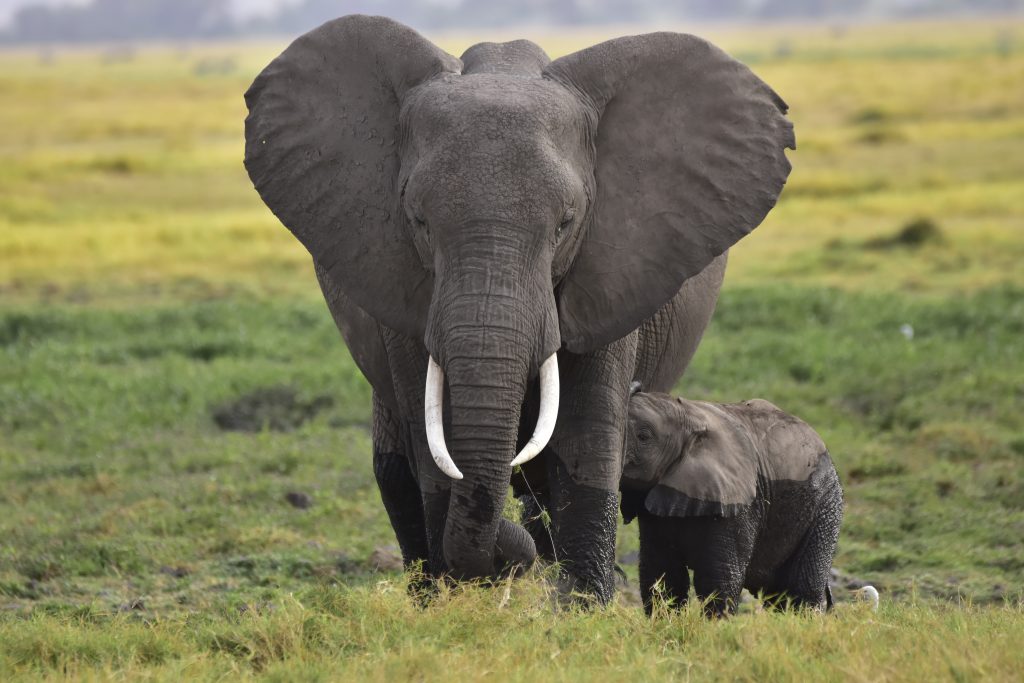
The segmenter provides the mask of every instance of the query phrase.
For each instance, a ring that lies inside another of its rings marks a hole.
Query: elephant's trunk
[[[495,266],[492,258],[478,260],[469,255],[460,259],[458,272],[439,279],[426,340],[436,366],[433,379],[442,374],[447,381],[450,429],[446,440],[438,417],[426,416],[434,425],[434,435],[430,440],[436,463],[449,474],[460,473],[462,478],[453,480],[443,543],[445,561],[453,577],[466,578],[490,576],[503,569],[494,563],[512,558],[520,565],[536,555],[523,530],[509,528],[501,519],[519,436],[520,412],[530,377],[557,348],[559,343],[550,278],[533,277],[510,264]],[[545,441],[554,416],[550,416],[536,437]],[[431,399],[429,386],[427,401],[442,405],[438,392]],[[450,462],[443,455],[444,449],[450,453]],[[550,378],[554,362],[546,370]]]
[[[444,556],[452,574],[459,578],[489,577],[495,572],[494,557],[498,531],[512,470],[511,463],[515,453],[521,405],[526,385],[526,364],[512,363],[505,359],[486,360],[478,358],[450,361],[448,375],[450,388],[451,432],[448,444],[464,478],[453,482],[448,516],[444,538]]]

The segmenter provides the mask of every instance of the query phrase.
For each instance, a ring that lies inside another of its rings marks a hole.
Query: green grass
[[[553,611],[541,584],[523,581],[509,590],[466,587],[442,596],[427,609],[415,608],[405,596],[403,581],[389,579],[367,588],[308,586],[299,593],[244,610],[221,600],[193,614],[156,619],[85,608],[74,611],[41,613],[15,624],[0,622],[0,636],[5,644],[0,664],[6,680],[60,675],[185,680],[259,679],[273,681],[375,680],[450,680],[454,674],[466,679],[589,681],[673,680],[679,678],[741,680],[1012,680],[1024,662],[1019,646],[1023,613],[1019,607],[982,608],[911,602],[887,605],[875,614],[863,605],[844,605],[833,615],[796,616],[773,613],[748,613],[731,620],[707,622],[697,608],[648,620],[638,609],[619,606],[597,612]]]
[[[647,620],[636,607],[635,527],[620,528],[618,553],[631,580],[612,608],[589,612],[553,609],[544,572],[498,588],[461,587],[421,609],[406,597],[404,577],[379,563],[395,543],[369,465],[369,391],[332,326],[304,251],[259,202],[241,167],[242,93],[254,73],[282,46],[246,44],[144,49],[131,61],[107,64],[100,52],[59,50],[52,65],[28,51],[0,54],[0,485],[0,679],[92,678],[173,680],[258,677],[271,680],[495,678],[521,680],[712,678],[728,679],[1013,680],[1024,666],[1024,418],[1024,213],[1024,42],[1003,26],[980,23],[856,27],[844,33],[803,27],[710,32],[710,36],[745,59],[789,101],[800,141],[790,185],[766,223],[735,249],[717,315],[680,390],[692,397],[729,401],[762,396],[807,419],[825,437],[843,480],[848,505],[837,559],[839,610],[827,616],[746,612],[729,622],[705,622],[695,609]],[[883,591],[879,613],[854,604],[846,586],[868,580]],[[573,33],[540,39],[553,55],[577,49],[605,36]],[[202,76],[198,64],[228,60],[235,67]],[[454,35],[439,41],[456,55],[469,41]],[[305,494],[308,507],[292,506],[288,494]]]
[[[0,524],[5,543],[0,570],[7,591],[17,596],[75,599],[85,584],[117,590],[126,575],[158,579],[135,588],[163,605],[180,584],[165,581],[158,570],[188,557],[190,581],[204,587],[226,572],[245,586],[331,572],[339,553],[359,563],[391,535],[378,501],[369,461],[369,394],[320,303],[290,304],[215,302],[137,311],[103,311],[72,307],[8,311],[0,321],[5,362],[0,393],[0,426],[8,436],[0,450],[4,499],[14,504]],[[1023,288],[991,289],[959,302],[785,287],[728,290],[683,388],[687,394],[723,400],[765,396],[819,426],[845,482],[849,507],[837,567],[881,586],[893,597],[909,592],[995,603],[1014,595],[1024,574],[1024,445],[1019,430],[1024,369],[1020,363],[1024,333]],[[225,431],[215,418],[220,412],[245,412],[244,397],[281,386],[295,391],[269,395],[250,432]],[[316,503],[308,510],[294,510],[283,497],[292,490],[311,493]],[[622,533],[620,555],[635,548],[635,533]],[[256,564],[239,578],[234,570],[241,555]],[[915,329],[912,341],[899,330],[905,323]]]

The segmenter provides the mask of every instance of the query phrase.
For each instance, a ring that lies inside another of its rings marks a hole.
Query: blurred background
[[[1,0],[0,25],[0,608],[18,614],[95,604],[149,615],[201,609],[213,604],[267,602],[311,582],[371,583],[397,570],[395,542],[372,478],[369,441],[370,393],[333,328],[304,250],[263,206],[242,168],[243,93],[259,70],[296,35],[334,16],[355,12],[381,13],[407,22],[455,56],[477,41],[530,38],[556,57],[614,36],[651,30],[678,30],[704,35],[746,63],[789,102],[798,140],[790,183],[765,223],[734,249],[717,316],[679,392],[694,398],[732,401],[761,396],[810,421],[828,442],[846,488],[847,514],[835,567],[838,594],[870,581],[892,598],[999,604],[1019,598],[1024,579],[1024,151],[1024,29],[1021,0],[690,0],[679,2],[588,0],[473,2],[462,0],[125,0],[61,1]],[[635,577],[636,531],[622,528],[619,561]]]
[[[12,42],[39,41],[80,41],[218,38],[284,33],[299,34],[341,14],[381,14],[420,29],[485,28],[519,26],[591,26],[688,21],[856,21],[929,17],[964,17],[1021,12],[1024,0],[678,0],[666,2],[662,0],[511,0],[492,3],[466,0],[15,0],[0,0],[0,21],[8,24],[5,38]]]

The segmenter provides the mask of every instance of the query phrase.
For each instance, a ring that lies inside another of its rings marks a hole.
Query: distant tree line
[[[186,39],[225,36],[236,30],[230,10],[230,0],[92,0],[90,4],[53,6],[40,4],[27,5],[17,10],[4,37],[9,42],[82,42],[169,39]]]
[[[291,0],[270,16],[240,21],[230,12],[230,0],[93,0],[87,4],[50,5],[30,4],[16,11],[9,27],[0,37],[5,42],[76,42],[202,39],[273,33],[297,34],[337,16],[354,13],[387,15],[419,29],[488,27],[530,24],[541,25],[577,25],[615,23],[647,23],[687,20],[835,20],[877,17],[1024,12],[1024,0]]]

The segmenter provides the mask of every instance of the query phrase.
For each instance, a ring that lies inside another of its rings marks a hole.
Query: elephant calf
[[[690,582],[688,570],[692,569],[696,596],[707,601],[707,613],[720,615],[734,610],[742,589],[788,598],[795,604],[829,609],[833,602],[827,582],[837,543],[843,508],[842,489],[833,464],[822,440],[810,426],[761,398],[731,405],[686,400],[664,394],[635,392],[630,399],[621,486],[624,521],[640,520],[640,584],[646,611],[650,614],[655,586],[661,579],[663,596],[678,606],[686,601]]]

